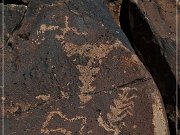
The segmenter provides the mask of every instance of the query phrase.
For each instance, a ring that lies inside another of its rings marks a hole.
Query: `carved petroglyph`
[[[46,31],[50,31],[59,29],[61,27],[57,26],[50,25],[44,24],[43,23],[40,27],[40,29],[39,33],[45,33]]]
[[[14,114],[18,112],[20,113],[21,111],[21,113],[26,111],[32,108],[33,106],[31,104],[27,103],[15,103],[14,105],[7,107],[6,106],[4,111],[6,116],[7,115]]]
[[[72,32],[77,35],[86,35],[89,33],[85,32],[80,33],[82,32],[78,32],[78,30],[77,29],[73,27],[69,27],[68,19],[69,19],[66,15],[65,17],[65,28],[60,28],[60,29],[63,33],[60,35],[56,35],[55,38],[59,40],[60,42],[61,40],[61,44],[65,43],[64,39],[65,35],[69,32]]]
[[[49,112],[49,113],[47,117],[45,123],[44,121],[43,126],[41,130],[41,133],[45,134],[49,134],[53,132],[57,132],[61,133],[65,135],[72,135],[72,131],[70,131],[64,128],[58,127],[60,128],[52,129],[48,129],[48,125],[49,125],[51,120],[52,120],[55,115],[58,115],[61,119],[62,117],[63,121],[73,122],[79,120],[81,120],[82,121],[80,125],[81,127],[79,131],[79,134],[82,135],[83,135],[83,130],[85,126],[87,119],[86,117],[82,116],[77,116],[73,118],[69,118],[60,111],[58,110],[59,111],[55,111]]]
[[[36,96],[36,99],[40,99],[45,101],[49,100],[50,96],[50,94],[46,95],[42,95]]]
[[[95,76],[100,70],[100,68],[98,67],[93,67],[93,64],[95,64],[97,60],[100,65],[102,62],[102,58],[104,58],[114,49],[116,49],[121,46],[121,42],[117,40],[113,45],[106,44],[102,44],[98,46],[96,45],[91,45],[87,44],[79,46],[71,43],[65,43],[63,47],[65,52],[66,52],[68,57],[75,55],[73,54],[78,54],[82,56],[88,57],[89,59],[87,63],[87,65],[77,65],[76,67],[79,71],[81,75],[79,76],[79,80],[81,81],[83,85],[81,86],[79,86],[81,94],[79,96],[82,103],[87,103],[91,98],[91,96],[87,95],[83,95],[83,93],[86,93],[94,91],[97,88],[94,86],[92,86],[92,83],[95,79],[94,75]]]
[[[64,40],[64,38],[65,34],[71,31],[77,35],[87,35],[87,34],[86,32],[80,33],[79,33],[77,29],[73,27],[69,27],[68,21],[68,17],[66,15],[65,18],[65,28],[62,28],[56,25],[55,27],[54,25],[42,24],[39,29],[38,31],[37,29],[37,37],[36,39],[32,39],[32,43],[34,44],[38,44],[42,43],[40,42],[45,40],[44,33],[48,31],[50,31],[59,30],[63,32],[63,34],[56,37],[57,38],[60,40],[62,40],[60,39]],[[52,17],[54,17],[53,15]],[[63,42],[65,41],[61,41]]]
[[[99,64],[102,64],[102,58],[104,58],[114,49],[118,49],[116,48],[122,47],[122,43],[118,40],[112,45],[108,44],[109,43],[105,44],[97,45],[85,44],[80,46],[72,43],[68,43],[64,41],[65,34],[71,31],[77,35],[86,35],[89,33],[83,32],[81,33],[76,30],[78,29],[71,27],[69,27],[68,18],[69,17],[65,16],[65,28],[61,29],[62,32],[64,32],[60,35],[56,35],[55,38],[60,41],[63,46],[64,51],[66,52],[68,57],[70,57],[76,54],[78,54],[83,57],[88,57],[89,59],[87,63],[87,65],[77,65],[76,67],[79,71],[81,75],[80,74],[79,79],[82,83],[82,86],[79,86],[80,90],[80,94],[79,96],[81,103],[85,104],[86,103],[91,100],[92,97],[89,95],[85,95],[82,93],[94,91],[97,88],[94,86],[92,86],[92,83],[95,79],[96,74],[100,71],[100,68],[98,67],[93,67],[93,64],[95,64],[97,60]]]
[[[129,96],[130,91],[138,90],[135,88],[130,88],[126,87],[121,89],[122,90],[122,94],[117,94],[119,95],[118,99],[115,99],[114,102],[114,106],[111,105],[110,108],[111,112],[107,114],[107,122],[103,120],[103,118],[101,112],[98,118],[99,126],[104,128],[106,131],[110,132],[114,132],[114,135],[118,135],[121,131],[122,127],[125,127],[126,125],[123,119],[128,116],[133,116],[134,100],[137,96],[133,94],[134,95]]]
[[[64,99],[69,99],[69,94],[66,92],[61,91],[61,98]]]
[[[93,132],[94,131],[90,130],[86,133],[89,134],[93,134]]]
[[[45,32],[50,31],[56,30],[61,28],[58,26],[43,24],[38,28],[40,29],[36,31],[37,37],[36,35],[36,39],[31,39],[31,41],[33,44],[37,44],[38,45],[42,43],[40,42],[45,40],[45,35],[44,37]]]

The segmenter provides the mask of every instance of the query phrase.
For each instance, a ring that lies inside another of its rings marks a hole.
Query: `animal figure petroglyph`
[[[87,118],[82,116],[77,116],[73,118],[69,118],[60,111],[59,110],[50,112],[49,113],[47,117],[46,120],[43,124],[43,126],[41,130],[41,133],[48,134],[50,134],[52,132],[57,132],[62,133],[66,135],[72,135],[72,131],[70,131],[64,128],[58,127],[60,128],[52,129],[48,129],[48,125],[49,125],[51,120],[52,120],[55,115],[58,115],[61,119],[62,117],[63,121],[73,122],[79,120],[81,120],[82,121],[80,127],[81,125],[81,128],[79,132],[80,135],[83,135],[83,130],[85,126]]]

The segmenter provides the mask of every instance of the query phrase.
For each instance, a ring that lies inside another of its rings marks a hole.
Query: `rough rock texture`
[[[176,5],[175,1],[171,0],[143,0],[145,1],[137,0],[124,0],[122,4],[121,11],[121,15],[120,20],[122,29],[126,34],[130,40],[137,53],[143,62],[149,70],[160,90],[166,107],[167,113],[169,119],[170,127],[174,128],[172,134],[175,134],[175,119],[176,115],[175,110],[176,101],[176,11],[175,9]],[[180,81],[177,80],[178,89],[179,89]],[[177,66],[180,66],[180,62]]]
[[[27,5],[30,1],[31,0],[4,0],[4,4],[10,4],[23,5]]]
[[[132,30],[133,42],[138,42],[135,40],[139,40],[138,37],[140,32],[144,34],[146,33],[140,30],[146,31],[145,30],[145,26],[146,28],[147,34],[144,36],[152,36],[146,38],[147,42],[151,39],[154,46],[158,46],[162,56],[164,57],[168,64],[172,73],[173,73],[174,77],[176,73],[176,68],[175,70],[176,64],[175,56],[176,54],[176,25],[176,11],[175,9],[176,5],[175,1],[167,0],[151,0],[142,2],[141,0],[138,1],[133,0],[129,1],[129,10],[130,16],[129,14],[131,28]],[[140,17],[144,17],[144,21],[143,23],[141,18],[140,20]],[[128,4],[128,0],[123,2]],[[137,29],[139,29],[139,33],[137,33]],[[140,29],[140,25],[141,26],[143,27]],[[145,25],[146,22],[148,26]],[[148,33],[150,32],[150,29],[152,33]],[[126,10],[128,11],[128,7]],[[137,36],[134,34],[138,34]],[[123,21],[123,16],[122,19]],[[125,23],[124,26],[125,28]]]
[[[119,22],[120,13],[121,5],[123,0],[106,0],[108,8],[112,15],[116,23],[120,26],[120,20]]]
[[[21,5],[11,4],[11,6],[7,5],[4,6],[4,16],[7,17],[3,20],[6,21],[3,23],[5,23],[4,27],[5,37],[4,37],[6,41],[7,41],[10,36],[17,28],[18,30],[18,27],[20,27],[21,22],[23,19],[25,13],[27,9],[27,6],[23,5]]]
[[[151,76],[137,57],[134,52],[126,37],[115,23],[104,3],[100,0],[63,0],[42,0],[32,0],[27,6],[27,10],[23,16],[23,20],[18,23],[18,27],[13,27],[13,33],[11,33],[5,46],[5,134],[30,135],[35,135],[44,134],[57,135],[61,134],[70,135],[86,135],[90,134],[97,135],[122,135],[132,134],[165,135],[169,134],[165,112],[160,93]],[[12,20],[5,16],[6,23]],[[11,30],[9,26],[6,30]],[[10,7],[14,5],[6,5]]]

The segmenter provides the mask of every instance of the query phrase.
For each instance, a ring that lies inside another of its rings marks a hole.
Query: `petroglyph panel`
[[[7,134],[30,135],[38,135],[42,134],[57,135],[61,134],[68,135],[113,135],[128,134],[132,133],[137,134],[142,134],[146,131],[147,134],[153,135],[157,129],[154,129],[153,122],[160,115],[163,120],[161,113],[154,114],[152,103],[155,99],[148,94],[158,90],[147,70],[145,68],[134,53],[131,46],[121,30],[116,26],[102,1],[98,0],[89,1],[85,0],[78,1],[78,0],[59,1],[55,0],[49,1],[36,0],[29,3],[27,10],[20,25],[14,32],[9,39],[5,48],[5,68],[6,72],[5,81],[5,111],[6,127],[5,131]],[[157,98],[161,96],[157,94]]]

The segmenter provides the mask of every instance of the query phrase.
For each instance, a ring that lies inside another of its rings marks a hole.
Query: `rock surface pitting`
[[[160,93],[151,76],[137,57],[126,37],[113,20],[107,8],[101,0],[94,0],[90,1],[84,0],[62,0],[42,1],[32,1],[27,5],[27,9],[20,24],[10,35],[5,46],[5,131],[7,134],[30,135],[48,134],[83,135],[91,134],[100,135],[140,134],[146,133],[152,135],[156,134],[169,135],[165,112]]]

